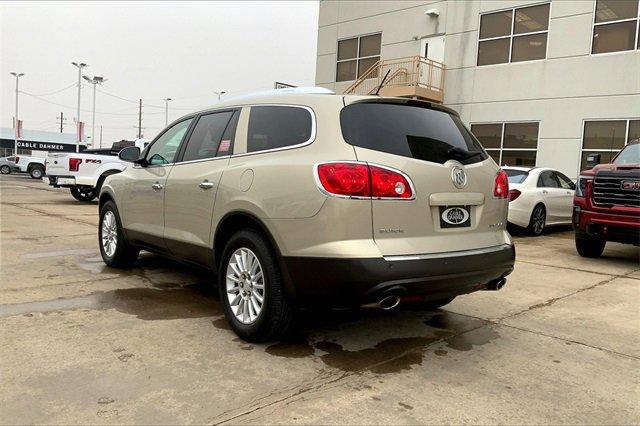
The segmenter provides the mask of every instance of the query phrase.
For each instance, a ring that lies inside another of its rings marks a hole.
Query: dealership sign
[[[44,142],[20,140],[17,143],[19,149],[26,149],[39,151],[56,152],[76,152],[76,143],[66,143]],[[14,148],[14,140],[10,139],[0,139],[0,148]],[[86,149],[86,145],[80,145],[80,151]]]

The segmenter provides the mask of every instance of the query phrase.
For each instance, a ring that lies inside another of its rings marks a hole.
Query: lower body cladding
[[[334,307],[348,307],[379,302],[384,309],[382,301],[392,296],[385,302],[388,306],[393,307],[402,299],[417,299],[425,301],[446,299],[480,290],[497,290],[504,285],[505,277],[513,271],[515,260],[515,247],[511,243],[482,249],[414,256],[395,256],[375,258],[348,258],[282,257],[282,263],[284,276],[288,289],[301,306],[326,305]]]

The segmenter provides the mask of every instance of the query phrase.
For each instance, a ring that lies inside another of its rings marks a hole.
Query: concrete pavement
[[[395,312],[308,312],[299,319],[299,334],[289,341],[260,345],[244,343],[227,328],[209,274],[145,253],[131,272],[106,268],[100,258],[97,245],[97,203],[80,204],[65,190],[57,190],[23,176],[0,176],[0,423],[234,423],[352,423],[439,423],[636,424],[640,422],[640,271],[638,247],[609,244],[602,259],[588,260],[576,255],[570,230],[550,232],[540,238],[517,237],[517,265],[505,288],[498,292],[481,292],[461,297],[438,312],[420,312],[405,308]]]

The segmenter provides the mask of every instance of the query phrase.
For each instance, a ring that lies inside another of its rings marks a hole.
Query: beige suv
[[[186,116],[169,125],[141,154],[135,146],[121,151],[122,159],[136,161],[122,173],[107,177],[100,194],[99,244],[105,264],[115,267],[131,267],[142,249],[169,256],[217,271],[220,298],[230,325],[240,337],[252,342],[274,339],[290,330],[296,309],[313,305],[348,307],[374,304],[389,310],[401,302],[415,302],[431,309],[447,304],[458,295],[486,289],[499,289],[513,268],[516,251],[506,230],[508,179],[462,123],[457,113],[442,106],[409,99],[334,95],[311,90],[304,93],[276,93],[257,95],[219,104],[215,108]]]

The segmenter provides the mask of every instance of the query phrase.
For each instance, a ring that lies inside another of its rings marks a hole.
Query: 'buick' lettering
[[[469,217],[469,213],[465,210],[457,207],[452,207],[444,210],[441,216],[443,221],[451,225],[457,225],[463,223],[467,221]]]

